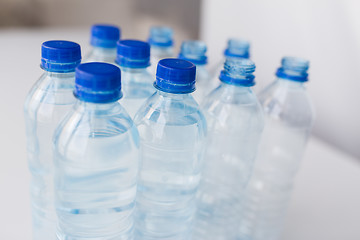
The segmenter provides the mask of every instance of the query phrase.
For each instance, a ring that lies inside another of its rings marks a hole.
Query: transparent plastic
[[[219,62],[211,67],[210,72],[212,80],[212,84],[218,85],[218,79],[221,71],[227,58],[239,59],[241,58],[248,59],[249,57],[250,44],[248,41],[240,39],[229,39],[227,43],[227,47],[225,51],[224,52],[223,56]]]
[[[216,87],[216,83],[211,81],[211,76],[205,65],[196,65],[196,90],[193,94],[194,98],[201,104],[206,96],[208,94]],[[217,85],[218,83],[220,81],[217,81]]]
[[[59,225],[56,237],[60,240],[78,240],[91,239],[95,240],[133,239],[133,227],[134,223],[133,212],[135,206],[136,188],[136,180],[138,172],[138,155],[139,139],[137,130],[131,119],[122,106],[117,102],[113,103],[99,104],[77,101],[72,112],[69,113],[56,130],[54,138],[55,160],[55,169],[56,209]]]
[[[272,240],[279,239],[287,207],[293,186],[294,178],[297,172],[314,120],[314,111],[303,82],[293,81],[279,78],[259,94],[259,98],[265,112],[265,120],[266,124],[259,150],[259,155],[256,161],[253,175],[247,189],[244,204],[244,209],[241,222],[239,239],[243,240],[247,239],[258,240]]]
[[[168,47],[156,46],[152,45],[150,51],[151,61],[150,59],[151,64],[149,68],[150,73],[155,77],[156,75],[157,65],[160,60],[166,58],[170,58],[174,57],[174,53],[173,48],[172,46]]]
[[[83,59],[82,63],[91,62],[103,62],[113,64],[115,63],[116,55],[117,55],[116,48],[109,48],[97,47],[93,47],[86,57]]]
[[[209,239],[226,240],[236,239],[239,224],[243,193],[251,175],[259,144],[261,135],[264,125],[264,121],[263,112],[255,94],[250,87],[222,83],[209,94],[202,105],[208,125],[208,137],[205,158],[205,163],[201,182],[197,197],[197,214],[195,224],[194,235],[192,239],[201,240]]]
[[[135,114],[139,109],[145,102],[156,90],[153,85],[154,79],[152,75],[149,72],[147,68],[129,68],[121,67],[121,77],[123,97],[121,100],[122,104],[132,118],[133,118]]]
[[[174,94],[158,91],[149,98],[136,115],[134,121],[139,130],[141,147],[140,146],[141,162],[138,184],[136,223],[136,239],[165,239],[180,240],[190,239],[191,230],[195,211],[195,197],[200,179],[203,160],[204,146],[206,134],[206,121],[195,100],[190,94]]]
[[[53,203],[54,199],[53,176],[53,162],[52,141],[53,133],[56,127],[70,109],[76,100],[73,95],[73,91],[75,79],[75,73],[61,73],[45,72],[35,84],[27,96],[24,107],[24,113],[26,126],[28,163],[31,174],[31,184],[30,188],[32,212],[33,230],[33,240],[44,240],[55,239],[56,217]]]

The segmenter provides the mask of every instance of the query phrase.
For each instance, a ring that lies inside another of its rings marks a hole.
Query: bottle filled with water
[[[92,48],[88,55],[84,58],[83,62],[101,62],[114,63],[116,58],[116,42],[120,39],[121,31],[117,26],[104,24],[94,24],[91,29],[91,34],[90,43]]]
[[[171,28],[163,26],[154,26],[150,28],[150,32],[149,36],[148,41],[151,47],[151,62],[150,71],[153,75],[154,77],[156,74],[156,70],[158,62],[162,59],[166,58],[170,58],[174,56],[174,52],[173,47],[174,43],[173,36],[173,31]]]
[[[297,172],[302,155],[314,121],[314,111],[305,86],[308,79],[307,71],[310,63],[304,59],[289,57],[282,58],[282,65],[276,73],[277,79],[260,93],[259,97],[265,113],[265,128],[259,151],[259,155],[255,165],[254,172],[246,192],[245,205],[241,222],[240,235],[239,239],[268,240],[274,240],[279,239],[296,172]]]
[[[80,65],[76,71],[76,81],[74,94],[77,100],[72,110],[61,123],[55,132],[54,138],[55,186],[55,202],[59,225],[56,237],[60,240],[100,239],[105,240],[122,239],[126,240],[133,239],[133,227],[134,223],[133,212],[135,206],[136,188],[136,180],[138,172],[138,155],[139,139],[137,130],[130,117],[118,101],[121,96],[120,69],[112,64],[92,62]]]
[[[149,97],[155,92],[155,88],[153,86],[153,77],[149,71],[148,68],[150,64],[150,47],[148,43],[142,41],[134,40],[123,40],[119,42],[117,48],[117,58],[116,63],[120,66],[121,70],[122,86],[124,96],[122,100],[122,104],[129,113],[132,118],[140,107],[145,101]]]
[[[195,81],[196,69],[195,65],[187,61],[179,59],[162,59],[158,65],[155,86],[157,90],[137,112],[134,121],[138,128],[140,136],[140,146],[141,164],[139,172],[136,219],[137,223],[136,232],[136,239],[168,239],[179,240],[190,239],[191,231],[195,209],[195,198],[199,183],[202,168],[204,145],[206,134],[206,121],[191,93],[195,90]]]
[[[204,169],[197,197],[197,212],[193,239],[200,240],[216,239],[233,240],[237,238],[243,195],[247,184],[250,178],[264,126],[264,116],[259,102],[251,87],[255,85],[254,78],[255,65],[252,61],[245,59],[227,59],[220,76],[220,85],[210,93],[204,101],[203,108],[208,125],[208,137],[206,149]]]
[[[31,198],[33,229],[33,240],[44,240],[55,239],[55,230],[56,224],[55,209],[53,203],[54,199],[53,176],[53,164],[52,139],[54,130],[61,120],[72,107],[75,101],[73,93],[75,78],[75,69],[81,60],[81,54],[80,47],[77,43],[66,41],[47,41],[42,44],[42,51],[41,68],[45,71],[33,87],[27,96],[24,108],[24,113],[26,125],[27,143],[27,152],[29,168],[31,173]]]
[[[189,61],[196,65],[196,86],[197,90],[194,93],[194,97],[200,104],[205,96],[215,87],[211,80],[211,76],[207,68],[207,58],[206,54],[207,48],[204,42],[192,40],[182,42],[181,49],[179,54],[179,58]]]

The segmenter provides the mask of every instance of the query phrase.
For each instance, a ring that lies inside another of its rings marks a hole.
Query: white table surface
[[[31,224],[28,188],[29,184],[29,175],[27,167],[25,148],[25,138],[22,108],[25,97],[29,89],[41,74],[39,67],[40,57],[40,46],[43,41],[54,39],[74,40],[83,45],[86,52],[88,33],[84,30],[0,30],[0,168],[0,239],[13,240],[31,240]],[[296,184],[289,210],[283,238],[285,240],[360,240],[360,161],[348,155],[313,137],[309,142],[303,161],[301,169],[296,180]]]

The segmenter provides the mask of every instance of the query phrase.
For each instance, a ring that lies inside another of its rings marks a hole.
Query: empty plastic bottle
[[[121,31],[117,26],[105,24],[94,24],[91,29],[91,38],[90,43],[92,48],[88,55],[84,58],[83,62],[101,62],[114,63],[116,58],[116,42],[120,39]]]
[[[250,179],[264,124],[264,118],[260,103],[251,88],[255,84],[254,77],[255,66],[252,61],[245,59],[227,59],[220,77],[221,84],[208,95],[203,104],[203,108],[208,125],[208,137],[203,174],[197,197],[197,212],[193,239],[200,240],[216,239],[233,240],[237,238],[243,196],[246,185]]]
[[[132,118],[140,107],[145,101],[149,97],[155,92],[155,88],[153,86],[154,79],[148,70],[150,63],[150,47],[148,43],[142,41],[134,40],[123,40],[118,42],[117,49],[117,58],[116,63],[121,67],[122,87],[124,95],[122,100],[122,104],[129,113]]]
[[[31,198],[33,229],[33,240],[48,240],[55,239],[56,217],[53,203],[54,199],[53,176],[53,165],[52,138],[54,130],[61,120],[71,108],[75,101],[73,93],[75,78],[75,69],[81,60],[81,53],[79,44],[67,41],[47,41],[42,44],[41,55],[41,67],[44,71],[44,73],[32,88],[26,99],[24,109],[24,113],[26,125],[27,143],[27,152],[29,168],[31,173]]]
[[[253,175],[247,189],[245,201],[245,206],[241,222],[240,233],[239,239],[265,240],[272,240],[279,239],[287,206],[291,192],[295,175],[298,169],[301,158],[314,121],[314,111],[304,84],[308,79],[307,73],[309,62],[299,58],[286,57],[282,59],[282,65],[278,70],[276,74],[278,78],[258,95],[265,112],[265,128],[259,150],[259,154],[255,166]]]
[[[118,101],[121,97],[120,68],[111,64],[94,62],[80,65],[76,71],[76,81],[74,94],[77,99],[72,111],[66,116],[57,129],[54,136],[55,160],[55,200],[59,226],[56,237],[61,240],[99,239],[104,240],[125,239],[123,240],[133,239],[133,211],[135,206],[136,188],[136,180],[138,172],[138,155],[139,139],[137,130],[128,114]]]
[[[199,182],[202,168],[204,145],[206,133],[206,121],[191,93],[195,90],[195,65],[187,61],[178,59],[162,59],[158,64],[156,81],[154,85],[157,90],[140,109],[136,115],[134,121],[138,128],[140,136],[140,144],[141,164],[139,172],[136,219],[136,240],[164,239],[181,240],[190,239],[191,230],[195,211],[195,197]]]
[[[163,26],[154,26],[150,28],[150,34],[148,40],[149,45],[150,43],[151,49],[151,62],[150,71],[153,75],[154,77],[156,74],[156,70],[158,62],[162,59],[166,58],[170,58],[174,56],[173,45],[174,45],[173,36],[173,31],[171,28]]]
[[[193,94],[195,99],[200,103],[201,103],[205,96],[215,87],[211,80],[211,76],[207,68],[207,58],[206,54],[207,48],[204,42],[200,41],[189,40],[182,42],[181,49],[179,54],[179,58],[182,59],[187,60],[191,62],[196,65],[196,86],[197,90]]]

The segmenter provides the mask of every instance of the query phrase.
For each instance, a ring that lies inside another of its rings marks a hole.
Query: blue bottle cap
[[[160,60],[157,66],[156,80],[154,84],[155,88],[161,91],[171,93],[181,94],[190,93],[195,91],[195,86],[196,68],[194,64],[188,61],[180,59],[173,58],[164,59]]]
[[[178,57],[185,60],[189,61],[197,65],[202,65],[207,63],[207,58],[206,54],[207,48],[205,43],[201,41],[193,40],[187,40],[189,41],[184,41],[181,46],[180,52]]]
[[[149,44],[153,46],[165,47],[169,47],[173,46],[173,31],[171,28],[163,26],[154,26],[150,28],[150,35],[148,39]]]
[[[94,62],[89,63],[85,63],[80,65],[76,68],[75,81],[75,87],[74,94],[78,99],[86,102],[99,103],[107,103],[116,101],[122,97],[121,88],[121,75],[120,70],[117,66],[110,64],[106,63]]]
[[[227,58],[224,65],[224,70],[221,71],[219,79],[223,82],[230,84],[247,87],[254,86],[255,84],[255,80],[254,82],[255,77],[253,74],[256,68],[254,63],[250,60],[242,58]]]
[[[228,57],[247,58],[247,60],[250,56],[249,52],[250,44],[249,42],[244,40],[238,39],[229,39],[228,41],[227,48],[224,52],[224,54],[227,58]]]
[[[74,42],[69,41],[55,40],[50,40],[52,41],[47,41],[42,44],[41,51],[41,68],[47,71],[52,72],[71,72],[75,71],[75,68],[80,64],[81,60],[81,50],[80,45]]]
[[[147,43],[142,41],[136,40],[122,40],[117,43],[117,57],[116,61],[121,67],[136,68],[145,68],[149,66],[150,64],[150,45]]]
[[[307,71],[309,67],[309,61],[301,58],[291,57],[284,57],[281,62],[282,66],[277,70],[276,75],[277,77],[300,82],[304,82],[308,81],[308,75]]]
[[[92,26],[91,31],[91,40],[90,42],[92,46],[106,48],[116,48],[116,44],[117,42],[120,38],[121,33],[120,28],[114,25],[102,24],[96,24]]]

